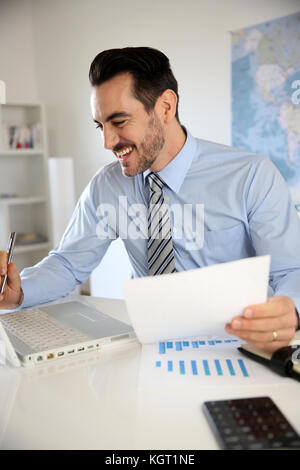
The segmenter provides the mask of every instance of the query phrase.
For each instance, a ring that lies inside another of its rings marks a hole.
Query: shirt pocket
[[[202,253],[204,263],[207,265],[225,262],[232,261],[251,256],[251,250],[250,250],[248,237],[243,222],[228,228],[216,230],[204,230],[204,241]]]

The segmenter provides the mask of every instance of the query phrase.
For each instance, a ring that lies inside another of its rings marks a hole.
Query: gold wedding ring
[[[273,341],[276,341],[278,337],[277,333],[275,330],[272,332],[273,336]]]

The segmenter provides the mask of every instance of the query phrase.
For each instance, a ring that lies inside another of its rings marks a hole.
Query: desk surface
[[[193,387],[140,387],[138,382],[141,347],[138,343],[105,352],[93,352],[43,365],[30,369],[16,369],[0,366],[0,449],[170,449],[218,449],[217,445],[201,409],[202,401],[209,400],[266,395],[271,396],[299,433],[300,431],[299,383],[288,379],[283,379],[278,386],[247,385],[238,388],[230,386],[224,387],[199,386]],[[104,312],[124,321],[129,321],[124,303],[120,300],[86,298],[80,297],[81,302],[96,306]]]

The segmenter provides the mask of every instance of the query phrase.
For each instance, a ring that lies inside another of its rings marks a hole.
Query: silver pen
[[[8,259],[7,265],[9,265],[12,259],[13,253],[16,237],[16,232],[10,232],[7,249]],[[7,272],[3,277],[1,286],[0,290],[0,294],[3,294],[7,279]]]

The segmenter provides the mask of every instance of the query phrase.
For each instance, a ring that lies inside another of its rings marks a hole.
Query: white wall
[[[7,101],[31,102],[39,100],[45,103],[49,129],[49,145],[50,155],[73,155],[75,162],[76,192],[78,197],[91,176],[103,165],[113,159],[112,155],[102,148],[102,143],[91,119],[89,104],[90,87],[88,81],[89,65],[94,56],[103,49],[131,45],[147,45],[159,48],[168,55],[179,83],[181,120],[196,136],[225,143],[230,143],[230,31],[295,12],[300,10],[300,0],[184,0],[126,0],[34,0],[0,0],[0,78],[7,83]]]
[[[50,128],[49,139],[50,155],[74,155],[76,186],[78,196],[90,177],[102,165],[113,160],[111,154],[103,149],[100,139],[94,129],[90,114],[88,73],[90,62],[98,52],[106,48],[145,45],[159,48],[168,55],[179,83],[181,121],[198,137],[230,144],[230,31],[295,12],[300,10],[300,0],[184,0],[126,0],[32,0],[37,76],[40,97],[47,105],[48,121]]]
[[[38,101],[38,93],[36,79],[36,74],[35,51],[33,40],[33,33],[32,0],[0,0],[0,79],[5,81],[6,85],[6,101],[10,102],[33,103]]]
[[[108,0],[0,0],[0,79],[6,80],[8,87],[8,100],[13,101],[33,101],[37,98],[45,103],[49,128],[49,143],[50,155],[59,156],[70,155],[74,158],[76,191],[78,197],[90,178],[99,167],[113,160],[113,156],[102,148],[101,139],[92,122],[89,106],[90,87],[88,81],[88,73],[90,62],[98,52],[106,48],[145,45],[159,48],[169,56],[173,70],[179,82],[180,104],[179,110],[182,123],[197,137],[230,144],[230,31],[300,11],[300,0],[184,0]]]

